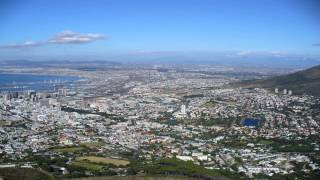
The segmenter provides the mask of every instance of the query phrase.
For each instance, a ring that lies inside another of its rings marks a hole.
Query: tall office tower
[[[276,87],[274,91],[277,95],[279,92],[278,87],[277,89]]]
[[[181,112],[182,114],[186,114],[186,105],[182,104],[184,105],[181,105]]]
[[[63,88],[64,89],[58,89],[58,94],[61,96],[67,96],[67,89]]]
[[[289,90],[288,93],[288,95],[292,95],[292,90]]]
[[[3,95],[3,101],[5,101],[5,102],[10,100],[11,98],[10,94],[8,93],[7,93]]]
[[[283,92],[283,94],[287,94],[287,89],[284,89]]]

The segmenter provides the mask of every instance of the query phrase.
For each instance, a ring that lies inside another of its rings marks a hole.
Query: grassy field
[[[106,164],[112,164],[118,166],[122,165],[125,166],[129,164],[130,162],[126,160],[114,159],[106,157],[89,156],[85,156],[81,157],[78,157],[77,156],[76,161],[88,161],[92,163],[94,163],[101,164],[99,163]]]
[[[79,144],[84,147],[92,149],[93,148],[98,148],[103,146],[104,144],[105,146],[105,143],[97,141],[93,141],[95,142],[88,142]]]
[[[72,153],[81,151],[85,149],[84,147],[59,147],[51,149],[56,152],[67,153]]]
[[[6,124],[6,121],[4,121],[0,120],[0,127],[3,126],[7,125]]]
[[[260,144],[265,145],[269,145],[273,143],[273,141],[271,140],[265,140],[263,139],[257,142]]]
[[[84,168],[88,170],[95,171],[100,171],[104,168],[102,167],[104,166],[96,164],[84,161],[76,161],[72,162],[72,165]]]
[[[86,149],[91,149],[98,148],[102,147],[105,143],[96,141],[94,142],[81,143],[80,146],[76,146],[70,147],[71,146],[67,147],[69,146],[63,147],[53,147],[52,150],[56,152],[67,153],[73,153],[82,151]]]

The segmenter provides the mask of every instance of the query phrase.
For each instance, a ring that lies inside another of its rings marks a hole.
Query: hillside
[[[0,178],[1,180],[1,176],[4,180],[54,180],[53,176],[48,173],[47,172],[31,168],[0,168]]]
[[[74,178],[68,180],[196,180],[196,179],[188,177],[182,176],[105,176],[103,177],[92,177]],[[67,180],[69,179],[64,179]]]
[[[279,76],[273,77],[266,79],[254,80],[246,81],[241,83],[241,86],[246,87],[260,87],[272,89],[275,88],[279,88],[279,90],[285,89],[289,89],[293,91],[293,94],[305,94],[317,96],[320,96],[320,65],[313,67],[305,70],[290,74],[286,75]]]

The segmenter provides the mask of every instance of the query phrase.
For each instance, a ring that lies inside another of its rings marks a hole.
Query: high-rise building
[[[284,89],[283,92],[283,94],[287,94],[287,89]]]
[[[58,89],[58,95],[63,96],[67,96],[67,89],[63,88],[62,89]]]
[[[182,104],[184,105],[181,105],[181,114],[186,114],[186,105]]]
[[[11,95],[8,93],[7,93],[3,95],[3,100],[5,101],[9,101],[11,99]]]
[[[288,95],[292,95],[292,90],[289,90],[288,93]]]
[[[279,92],[278,87],[277,89],[276,87],[274,91],[277,95]]]

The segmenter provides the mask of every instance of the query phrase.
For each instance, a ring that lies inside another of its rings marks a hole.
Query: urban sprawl
[[[242,80],[235,75],[226,75],[222,73],[207,73],[196,69],[179,70],[172,68],[132,68],[89,71],[69,69],[48,69],[44,73],[80,77],[72,86],[58,86],[52,91],[25,90],[17,92],[13,91],[0,92],[0,167],[18,167],[42,169],[62,177],[73,177],[103,175],[122,175],[142,174],[155,172],[173,174],[170,170],[152,170],[159,162],[192,164],[210,175],[216,172],[232,177],[280,177],[291,176],[300,178],[319,171],[319,148],[320,102],[317,97],[306,95],[297,95],[289,89],[277,89],[247,88],[231,85]],[[188,175],[188,173],[181,173],[177,175]]]

